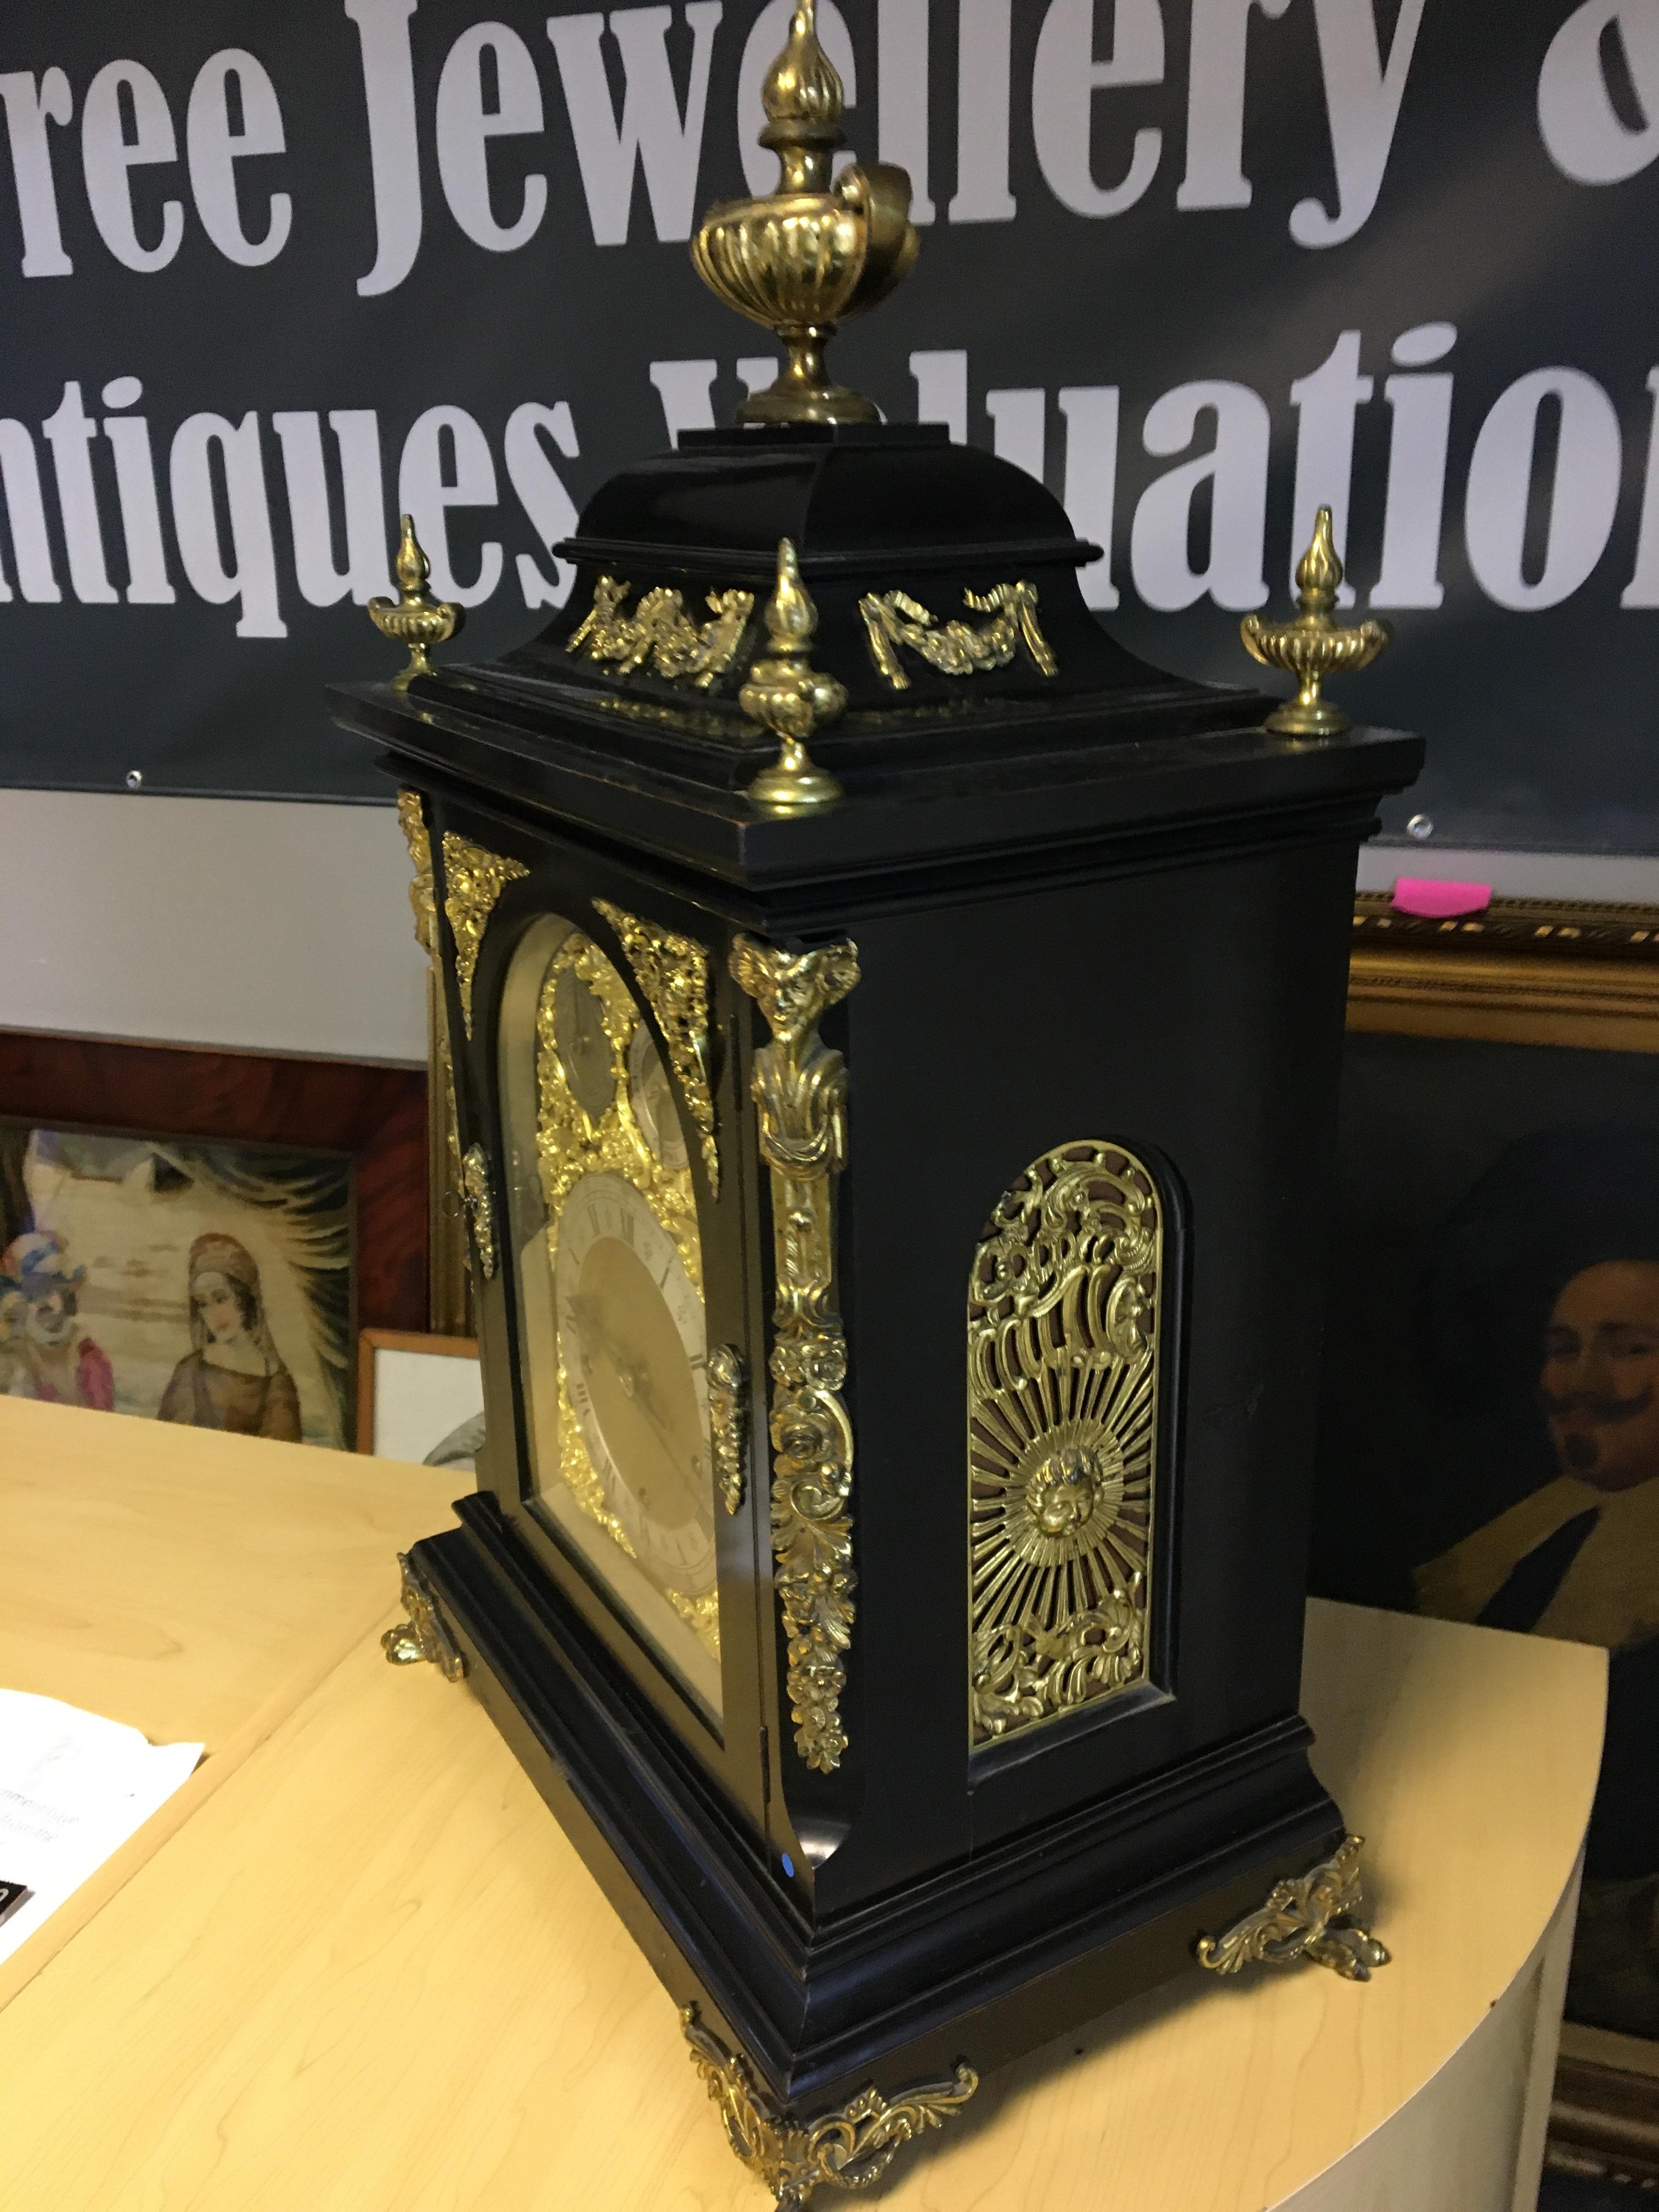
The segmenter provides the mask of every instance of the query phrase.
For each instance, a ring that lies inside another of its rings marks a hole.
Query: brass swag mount
[[[740,590],[709,591],[706,600],[714,619],[699,626],[690,620],[681,592],[659,586],[646,590],[631,616],[622,611],[632,585],[604,574],[595,582],[592,602],[586,615],[566,641],[565,652],[614,665],[617,675],[629,675],[646,665],[665,680],[708,690],[736,657],[754,607],[754,594]]]
[[[870,309],[893,290],[915,263],[920,241],[908,217],[912,183],[904,169],[888,164],[851,167],[832,181],[832,155],[843,143],[844,87],[816,34],[816,0],[799,0],[787,42],[766,78],[762,96],[768,120],[758,141],[780,158],[779,186],[766,197],[720,204],[708,211],[691,246],[696,271],[726,306],[774,331],[787,348],[787,365],[770,388],[747,399],[738,413],[741,422],[872,423],[880,418],[872,401],[826,379],[823,351],[839,323]]]
[[[1273,624],[1253,612],[1242,618],[1240,634],[1247,650],[1260,664],[1291,673],[1300,685],[1296,696],[1268,714],[1264,726],[1269,732],[1301,738],[1325,738],[1350,728],[1350,718],[1321,695],[1323,680],[1332,673],[1356,672],[1372,664],[1392,640],[1389,624],[1373,618],[1354,627],[1336,624],[1333,617],[1345,569],[1334,550],[1331,507],[1318,508],[1313,539],[1296,569],[1298,614],[1289,623]]]

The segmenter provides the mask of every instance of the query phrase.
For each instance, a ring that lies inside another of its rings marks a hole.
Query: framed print
[[[1312,1589],[1319,1594],[1603,1645],[1611,1658],[1607,1729],[1568,1991],[1556,2162],[1571,2166],[1583,2148],[1585,2110],[1638,2109],[1659,2116],[1659,912],[1496,902],[1486,915],[1447,922],[1401,917],[1374,896],[1357,908],[1330,1272]]]
[[[440,1334],[368,1329],[361,1336],[358,1372],[357,1449],[380,1456],[473,1472],[483,1435],[483,1395],[478,1348],[475,1340]]]
[[[0,1036],[0,1391],[285,1441],[349,1446],[355,1431],[355,1346],[361,1318],[393,1325],[424,1318],[427,1193],[424,1079],[417,1071],[8,1032]]]

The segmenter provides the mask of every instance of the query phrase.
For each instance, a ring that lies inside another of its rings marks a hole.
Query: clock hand
[[[655,1431],[672,1458],[676,1455],[677,1440],[659,1407],[648,1368],[632,1358],[622,1343],[604,1327],[593,1302],[577,1297],[571,1301],[578,1334],[586,1349],[591,1346],[611,1365],[628,1398]]]

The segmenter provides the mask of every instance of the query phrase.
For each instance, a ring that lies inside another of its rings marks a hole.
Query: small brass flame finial
[[[779,187],[765,198],[720,204],[709,210],[691,246],[692,259],[700,275],[726,306],[775,331],[787,349],[787,364],[775,382],[738,409],[739,422],[873,422],[880,418],[872,401],[826,379],[824,349],[840,322],[871,309],[897,285],[915,261],[920,241],[908,217],[912,186],[907,172],[891,164],[854,166],[832,180],[831,157],[842,143],[843,85],[816,33],[816,0],[799,0],[792,19],[788,42],[766,77],[763,95],[768,122],[758,140],[780,157]]]
[[[465,625],[465,609],[434,598],[426,588],[431,566],[416,536],[411,515],[401,516],[401,539],[393,564],[393,574],[400,590],[398,602],[379,596],[367,603],[370,617],[383,635],[408,647],[410,662],[392,680],[394,689],[406,689],[416,676],[434,674],[428,648],[452,639]]]
[[[817,610],[800,576],[794,545],[787,538],[780,541],[775,590],[764,612],[770,655],[754,663],[738,698],[744,714],[780,738],[781,749],[778,762],[755,777],[746,794],[757,809],[773,814],[794,814],[828,805],[843,796],[841,784],[811,761],[806,744],[818,726],[836,720],[846,708],[848,694],[839,681],[811,667],[811,652],[817,625]]]
[[[1257,614],[1246,615],[1240,625],[1242,640],[1254,659],[1293,675],[1300,687],[1296,697],[1268,714],[1264,726],[1273,732],[1307,738],[1332,737],[1350,727],[1350,717],[1322,696],[1322,682],[1331,674],[1361,670],[1374,661],[1392,640],[1389,623],[1372,618],[1353,628],[1337,625],[1333,616],[1345,570],[1334,550],[1331,507],[1318,509],[1312,542],[1296,569],[1298,615],[1286,624],[1264,623]]]

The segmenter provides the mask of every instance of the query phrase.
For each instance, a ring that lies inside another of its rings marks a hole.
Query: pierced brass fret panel
[[[1158,1440],[1164,1206],[1152,1170],[1120,1145],[1091,1139],[1058,1146],[1031,1164],[997,1203],[975,1255],[969,1287],[968,1486],[970,1532],[969,1736],[976,1746],[1048,1723],[1146,1678],[1152,1509]]]

